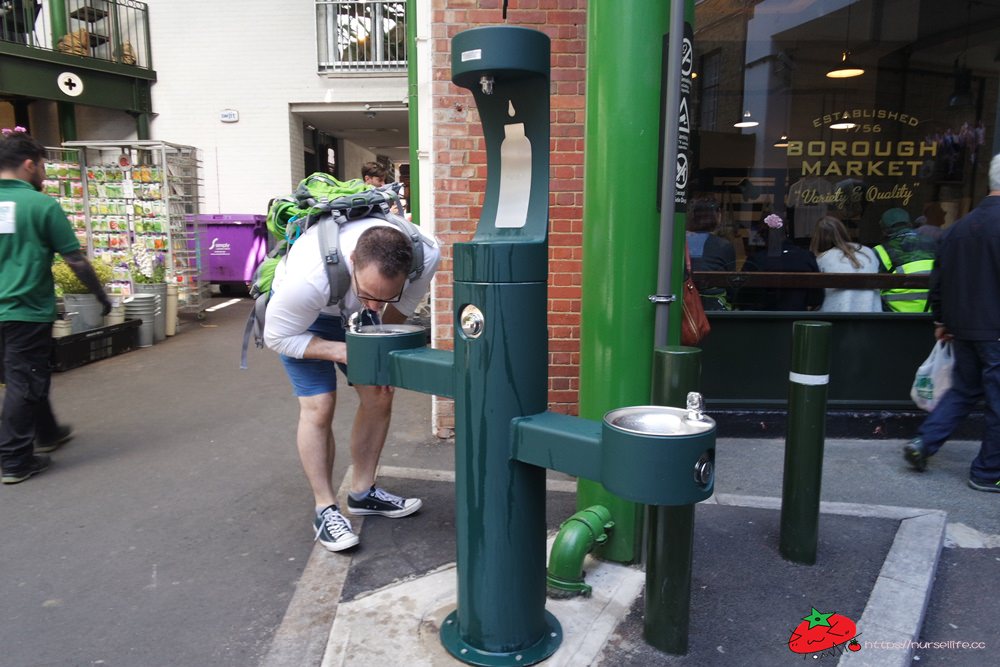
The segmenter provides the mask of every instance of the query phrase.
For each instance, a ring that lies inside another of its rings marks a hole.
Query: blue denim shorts
[[[307,397],[337,391],[337,378],[335,368],[339,366],[346,376],[347,365],[319,359],[301,359],[279,355],[292,386],[294,394],[298,397]],[[307,331],[317,337],[327,340],[345,342],[345,332],[340,316],[320,315]]]

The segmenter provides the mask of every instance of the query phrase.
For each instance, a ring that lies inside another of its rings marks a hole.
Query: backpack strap
[[[329,282],[330,290],[327,306],[341,303],[350,285],[350,276],[339,247],[339,236],[340,226],[344,221],[343,216],[338,216],[336,211],[320,218],[318,232],[320,249]]]
[[[266,310],[272,292],[268,291],[256,297],[252,308],[249,314],[245,325],[242,344],[240,368],[244,370],[248,369],[248,352],[250,337],[254,337],[256,347],[261,350],[264,346],[264,330]]]

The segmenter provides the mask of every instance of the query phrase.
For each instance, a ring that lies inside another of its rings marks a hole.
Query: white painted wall
[[[148,0],[154,68],[159,78],[152,88],[153,108],[157,115],[150,126],[153,139],[195,146],[202,150],[203,213],[262,213],[270,196],[286,193],[303,177],[301,124],[289,111],[291,104],[329,104],[331,109],[344,103],[400,100],[406,89],[405,77],[328,78],[317,74],[315,3],[308,0],[279,3],[267,0]],[[239,111],[239,122],[228,124],[218,120],[223,108]]]
[[[376,155],[362,146],[350,142],[344,141],[343,154],[340,158],[343,162],[345,170],[344,173],[346,179],[357,178],[361,178],[361,167],[366,162],[372,162],[376,160]]]

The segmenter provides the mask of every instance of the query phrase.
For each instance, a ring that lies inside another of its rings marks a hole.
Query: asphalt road
[[[251,350],[249,371],[238,370],[242,323],[251,303],[245,300],[199,321],[184,318],[179,334],[159,344],[53,375],[52,399],[58,419],[75,427],[76,438],[55,453],[51,469],[21,484],[0,489],[0,666],[11,667],[87,665],[144,666],[254,665],[265,654],[312,549],[311,499],[293,446],[297,405],[274,353]],[[451,461],[451,450],[431,439],[425,398],[400,391],[400,406],[418,400],[422,409],[401,409],[383,460],[392,462],[398,446],[418,444],[443,450],[442,461]],[[354,402],[351,390],[343,393],[334,429],[345,445]],[[348,462],[342,445],[335,475],[339,481]]]

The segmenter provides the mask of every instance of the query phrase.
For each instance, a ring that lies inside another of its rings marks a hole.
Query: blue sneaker
[[[330,551],[335,552],[350,548],[359,544],[359,538],[353,531],[350,521],[340,513],[337,505],[331,505],[323,510],[314,521],[314,527],[316,531],[315,539]]]
[[[349,512],[353,515],[377,515],[392,518],[400,518],[413,514],[421,508],[422,500],[415,498],[403,498],[373,485],[363,500],[357,502],[349,496],[347,504]]]
[[[974,477],[970,477],[968,481],[968,486],[976,490],[987,492],[1000,493],[1000,480],[992,481],[985,480]]]

